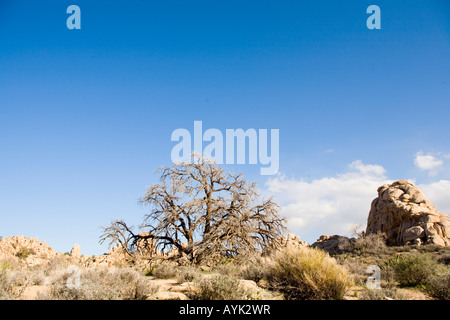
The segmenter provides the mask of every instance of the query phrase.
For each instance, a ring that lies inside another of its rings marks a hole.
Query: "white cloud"
[[[358,160],[349,165],[350,171],[333,177],[328,177],[307,182],[303,180],[289,179],[281,175],[268,181],[266,185],[282,208],[280,214],[288,219],[288,231],[301,235],[307,233],[315,239],[305,239],[309,242],[313,241],[322,234],[347,234],[352,226],[359,224],[366,224],[371,202],[377,195],[378,186],[391,182],[385,176],[385,169],[378,165],[366,165]]]
[[[356,225],[366,225],[371,203],[377,196],[377,187],[394,181],[387,178],[385,174],[386,170],[381,165],[367,165],[358,160],[350,164],[348,172],[331,177],[326,177],[308,182],[302,179],[287,178],[286,176],[280,175],[266,182],[267,191],[273,195],[275,200],[281,207],[280,214],[288,219],[288,229],[310,243],[314,242],[322,234],[334,235],[332,234],[348,235],[351,228]],[[426,197],[442,212],[450,214],[450,181],[445,180],[428,184],[417,185],[422,189]]]
[[[434,205],[436,209],[450,216],[450,180],[442,180],[428,184],[421,184],[417,186],[423,191],[425,195]]]
[[[350,168],[355,169],[360,173],[364,175],[369,175],[376,176],[380,177],[383,176],[386,171],[382,166],[378,165],[365,165],[359,160],[352,162],[349,166]]]
[[[438,172],[438,171],[442,166],[444,163],[444,161],[431,154],[425,154],[422,152],[418,152],[414,160],[414,164],[419,168],[422,170],[429,171],[429,175],[432,176],[436,176]]]

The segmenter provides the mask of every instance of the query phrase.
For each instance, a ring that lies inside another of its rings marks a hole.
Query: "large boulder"
[[[366,234],[371,234],[382,233],[386,234],[388,245],[425,244],[433,244],[441,246],[450,246],[450,218],[446,214],[439,212],[418,187],[407,181],[401,180],[393,183],[384,185],[378,188],[378,197],[373,200],[370,211],[367,224]]]

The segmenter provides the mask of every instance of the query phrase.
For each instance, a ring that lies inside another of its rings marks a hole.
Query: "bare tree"
[[[163,167],[157,170],[161,175],[160,183],[150,187],[141,201],[150,206],[150,213],[145,216],[141,228],[148,232],[136,234],[122,221],[115,221],[105,229],[100,242],[110,240],[112,244],[120,244],[131,256],[142,241],[154,246],[153,254],[147,257],[148,259],[166,257],[169,251],[176,252],[176,258],[184,257],[196,264],[219,257],[235,256],[239,254],[261,250],[281,236],[286,220],[278,216],[278,206],[270,199],[261,201],[256,191],[256,183],[248,184],[240,174],[236,175],[225,172],[211,160],[195,154],[192,162],[175,163],[172,167]]]

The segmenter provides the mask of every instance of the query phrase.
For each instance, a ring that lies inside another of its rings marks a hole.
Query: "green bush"
[[[431,255],[424,253],[412,253],[399,256],[388,261],[388,265],[394,270],[395,277],[401,286],[423,286],[427,284],[429,278],[434,275],[441,273],[442,267],[437,260],[434,259]]]
[[[337,263],[335,259],[330,257],[326,252],[316,248],[297,248],[287,247],[275,253],[271,258],[267,268],[266,278],[270,287],[282,293],[287,300],[339,300],[343,298],[347,290],[353,283],[348,271]]]

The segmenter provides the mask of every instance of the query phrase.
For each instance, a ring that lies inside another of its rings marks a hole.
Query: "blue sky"
[[[202,120],[204,128],[280,129],[280,177],[260,176],[258,165],[235,165],[228,168],[244,173],[249,180],[257,181],[264,192],[278,196],[285,213],[294,220],[302,215],[301,209],[290,211],[286,208],[304,199],[295,195],[283,199],[275,185],[284,178],[309,190],[321,185],[311,199],[337,197],[321,183],[352,179],[352,171],[361,175],[354,181],[371,184],[398,179],[413,179],[428,191],[440,211],[450,207],[444,200],[449,180],[450,58],[450,4],[447,0],[399,1],[141,1],[0,1],[0,236],[22,234],[44,240],[58,251],[69,251],[75,242],[80,245],[84,254],[98,254],[108,250],[97,243],[102,227],[113,219],[124,219],[137,225],[146,211],[138,202],[148,186],[157,182],[156,169],[171,162],[170,153],[175,143],[170,141],[171,132],[179,127],[193,130],[193,120]],[[367,217],[370,203],[351,216],[339,210],[319,221],[325,230],[350,217]],[[317,225],[290,224],[290,230],[311,243],[323,232]],[[81,30],[68,30],[66,9],[71,3],[81,7]],[[368,30],[366,8],[373,3],[381,8],[381,30]]]

